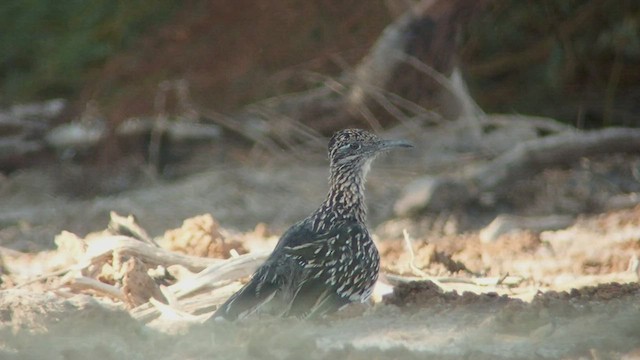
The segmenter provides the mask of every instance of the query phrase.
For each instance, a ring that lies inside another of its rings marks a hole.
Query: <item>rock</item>
[[[131,257],[123,263],[120,272],[122,272],[122,290],[127,300],[127,304],[130,309],[134,308],[148,302],[151,297],[164,303],[169,303],[158,286],[148,273],[147,265],[135,257]]]
[[[104,122],[97,120],[90,122],[73,122],[60,125],[49,131],[45,137],[46,144],[56,149],[61,150],[70,148],[75,149],[85,149],[95,147],[106,135],[106,126]]]
[[[574,220],[571,216],[556,215],[537,217],[523,217],[508,215],[499,215],[487,226],[481,230],[479,235],[482,243],[489,243],[495,241],[501,236],[513,232],[527,230],[535,232],[539,232],[547,230],[557,230],[565,228],[572,224]]]
[[[631,193],[629,194],[625,194],[615,195],[610,197],[606,200],[605,207],[608,210],[616,210],[628,208],[632,208],[640,204],[640,193]]]

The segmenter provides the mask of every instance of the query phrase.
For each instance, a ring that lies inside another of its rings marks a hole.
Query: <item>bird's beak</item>
[[[386,150],[396,148],[410,148],[415,147],[411,143],[405,140],[381,140],[378,146],[379,151],[380,150]]]

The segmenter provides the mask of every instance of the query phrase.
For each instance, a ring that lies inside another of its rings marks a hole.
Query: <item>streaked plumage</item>
[[[385,141],[363,130],[350,129],[337,132],[329,141],[330,177],[330,189],[326,199],[318,209],[308,217],[294,225],[284,233],[270,256],[245,286],[227,300],[212,317],[233,320],[258,312],[281,316],[315,317],[334,312],[350,302],[364,302],[369,298],[378,276],[379,266],[379,255],[366,226],[366,208],[364,196],[365,177],[375,156],[381,152],[396,147],[411,147],[409,143],[402,141]]]

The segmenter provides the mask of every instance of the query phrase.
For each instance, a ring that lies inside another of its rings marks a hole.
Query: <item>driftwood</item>
[[[132,309],[132,315],[143,321],[150,321],[164,314],[172,307],[177,313],[182,309],[188,312],[196,312],[203,309],[212,309],[238,289],[237,280],[248,276],[265,260],[268,254],[264,252],[241,255],[226,260],[195,257],[171,252],[129,237],[108,235],[95,238],[88,241],[82,256],[73,256],[78,261],[69,267],[36,277],[18,286],[22,287],[37,281],[66,274],[61,280],[61,290],[66,289],[76,292],[89,292],[122,302]],[[156,285],[145,269],[152,268],[158,265],[167,266],[178,265],[190,270],[201,272],[182,278],[172,285],[164,287]],[[113,264],[122,284],[121,286],[109,284],[92,277],[97,275],[89,269],[99,268],[109,263]],[[67,233],[64,237],[67,241],[80,240]],[[169,305],[158,305],[158,301]]]
[[[226,260],[198,257],[172,252],[143,242],[127,236],[111,235],[97,236],[89,240],[83,240],[68,232],[64,232],[55,239],[59,249],[40,261],[48,263],[39,264],[43,270],[42,274],[37,275],[23,284],[17,285],[20,287],[38,281],[76,271],[84,271],[93,265],[105,263],[105,259],[113,258],[114,253],[123,258],[134,257],[141,260],[151,268],[159,266],[168,267],[172,265],[179,265],[191,271],[200,271],[212,265],[223,265]],[[29,255],[13,251],[9,249],[0,248],[0,252],[11,258],[29,257]],[[64,263],[74,262],[66,266],[61,266]]]
[[[266,258],[269,253],[261,253],[257,254],[247,254],[225,260],[218,264],[211,266],[195,275],[181,280],[163,290],[163,292],[167,298],[173,298],[178,302],[172,306],[175,308],[192,311],[210,308],[214,305],[218,305],[222,302],[236,290],[237,286],[230,286],[229,282],[251,275]],[[150,302],[140,306],[132,311],[132,315],[142,321],[150,321],[162,314],[162,310]],[[201,298],[198,294],[206,291],[207,297]],[[188,301],[195,296],[199,297],[197,301]],[[229,285],[233,290],[229,291]],[[212,295],[211,290],[215,290]]]
[[[13,287],[45,286],[62,296],[70,296],[74,293],[90,293],[119,303],[131,311],[131,315],[147,323],[159,317],[177,319],[185,321],[200,321],[204,319],[190,314],[211,311],[241,286],[238,280],[249,277],[264,261],[270,253],[261,251],[240,255],[232,248],[230,259],[210,258],[180,254],[160,247],[135,220],[133,216],[121,216],[112,212],[108,231],[91,234],[83,239],[70,232],[63,232],[54,239],[58,249],[41,253],[36,256],[7,249],[0,248],[3,258],[8,259],[12,266],[7,268],[15,279],[27,278]],[[29,269],[25,272],[18,272],[21,268]],[[32,263],[37,263],[38,267],[34,269]],[[114,232],[128,235],[113,235]],[[14,268],[17,263],[23,265]]]
[[[238,289],[238,285],[234,281],[252,274],[256,269],[267,258],[268,252],[258,254],[247,254],[226,260],[219,264],[213,265],[197,274],[182,280],[164,289],[162,293],[169,294],[167,298],[174,298],[176,302],[173,307],[179,309],[191,312],[202,311],[202,309],[212,309],[213,305],[218,305]],[[163,311],[150,302],[140,306],[133,310],[132,315],[139,320],[147,322],[157,318]]]
[[[195,320],[183,311],[191,313],[211,310],[238,289],[238,280],[249,276],[268,257],[268,252],[256,252],[232,257],[228,259],[217,259],[186,255],[170,251],[158,246],[136,222],[133,216],[123,217],[112,212],[109,231],[92,235],[85,240],[69,232],[64,232],[56,237],[57,250],[46,253],[40,260],[43,274],[34,276],[15,287],[23,287],[52,278],[62,277],[51,285],[59,284],[56,291],[61,293],[74,292],[88,292],[120,302],[130,309],[133,316],[144,321],[150,321],[160,316],[178,318],[188,321]],[[169,286],[160,286],[157,279],[167,278],[167,267],[184,271],[174,272],[179,280]],[[5,254],[13,259],[24,258],[24,261],[33,261],[28,254],[7,250]],[[122,232],[130,235],[113,235],[108,232]]]
[[[138,223],[133,215],[121,216],[112,210],[110,213],[110,221],[107,228],[116,235],[123,235],[132,237],[156,247],[160,247],[158,245]]]
[[[515,180],[539,171],[547,167],[570,163],[582,157],[602,154],[640,151],[640,129],[609,128],[601,130],[585,132],[573,131],[524,142],[469,174],[447,177],[426,177],[416,180],[405,189],[404,193],[395,205],[395,210],[398,215],[407,215],[424,210],[431,211],[438,211],[455,207],[479,198],[482,193],[494,192],[498,189],[506,187]]]
[[[121,254],[136,257],[148,264],[154,266],[161,265],[167,267],[174,264],[181,265],[192,271],[199,271],[204,269],[208,266],[221,263],[224,260],[206,258],[184,255],[146,244],[132,238],[124,236],[104,236],[90,242],[86,252],[85,259],[87,263],[95,262],[95,259],[106,256],[110,256],[112,252],[117,252]]]
[[[210,266],[202,271],[192,278],[183,280],[169,287],[170,290],[179,298],[183,297],[200,290],[208,286],[213,286],[217,283],[229,280],[234,280],[251,275],[255,270],[267,258],[268,253],[251,253],[225,260]]]
[[[126,297],[122,290],[114,286],[107,284],[95,279],[83,276],[79,276],[68,280],[65,286],[72,290],[79,291],[83,291],[87,290],[119,300],[124,302],[126,301]]]
[[[215,291],[202,293],[186,298],[178,303],[169,305],[161,303],[151,297],[148,303],[131,310],[132,317],[144,323],[148,323],[158,318],[171,319],[190,322],[202,322],[210,316],[215,307],[223,302],[234,293],[242,287],[237,281],[226,286],[215,289]],[[195,316],[192,314],[205,314]]]

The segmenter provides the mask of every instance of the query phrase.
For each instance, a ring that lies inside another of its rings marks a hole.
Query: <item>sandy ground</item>
[[[81,359],[92,358],[115,359],[196,359],[205,358],[238,359],[264,358],[271,359],[333,359],[337,358],[356,359],[448,359],[471,358],[477,359],[584,358],[635,358],[640,355],[640,290],[637,284],[629,285],[611,285],[589,288],[568,294],[550,293],[538,296],[530,303],[492,295],[455,295],[438,293],[423,285],[408,289],[412,299],[419,299],[420,304],[379,305],[360,316],[313,322],[288,319],[261,319],[242,323],[178,326],[159,330],[147,327],[130,318],[126,311],[107,308],[85,294],[65,301],[50,295],[4,291],[0,297],[3,325],[1,330],[0,353],[3,359]],[[396,296],[388,302],[397,303],[406,300]]]

